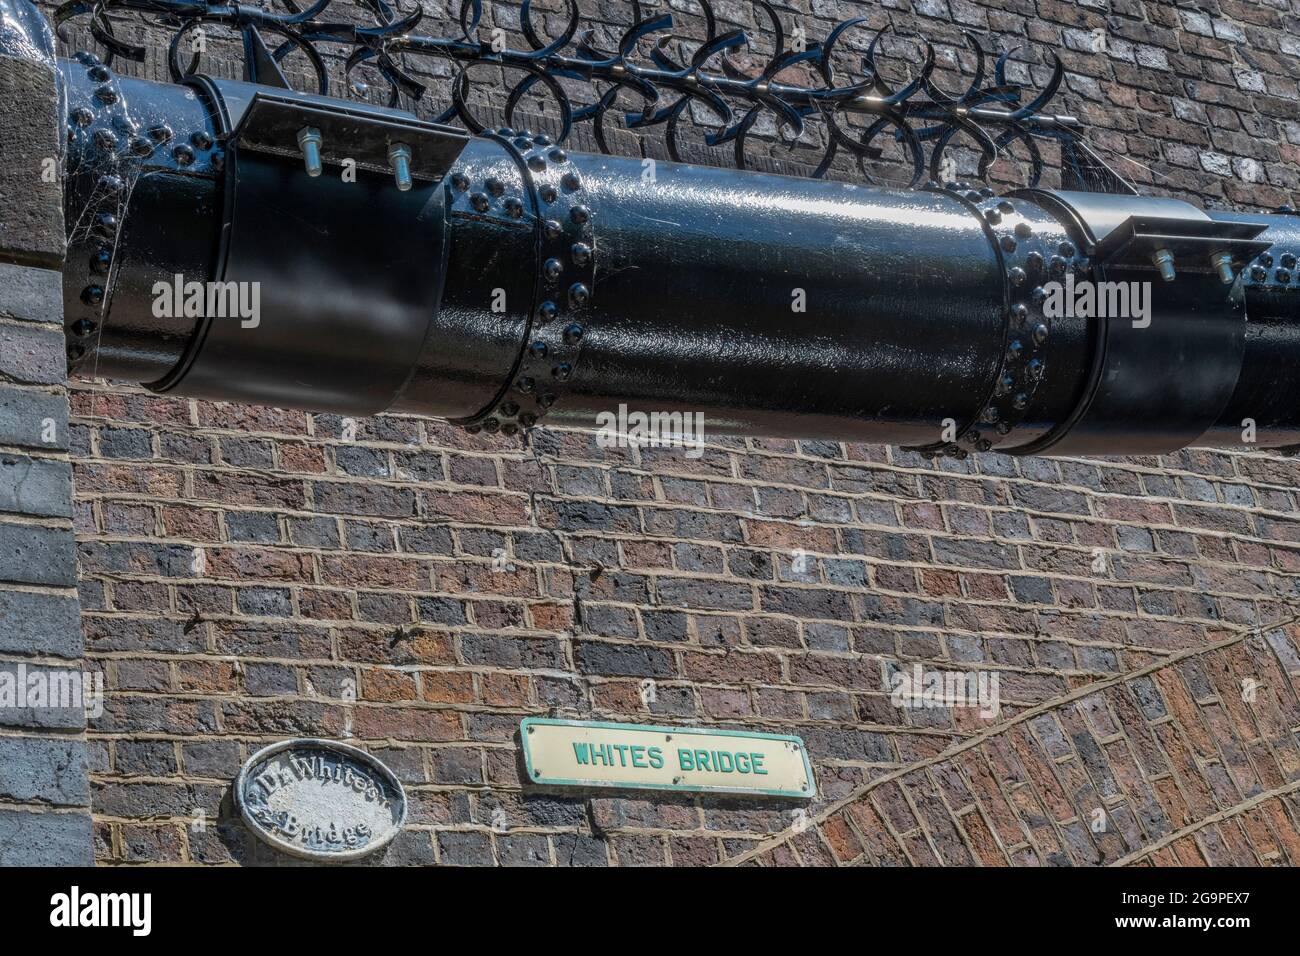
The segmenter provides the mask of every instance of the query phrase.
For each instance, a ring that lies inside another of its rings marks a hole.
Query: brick
[[[62,394],[0,385],[0,444],[50,450],[67,450],[70,438],[67,400]]]
[[[63,322],[62,300],[63,296],[61,271],[20,265],[0,261],[0,316],[50,325],[61,326]],[[62,370],[65,363],[61,360],[55,363],[55,367]]]
[[[13,809],[0,809],[0,866],[12,867],[25,866],[50,867],[91,866],[93,861],[91,817],[89,813],[36,813]]]
[[[10,802],[39,803],[57,806],[85,807],[88,803],[86,743],[80,740],[33,737],[0,737],[0,799]]]
[[[0,580],[24,584],[72,586],[75,582],[76,570],[72,530],[0,522]]]
[[[67,658],[80,658],[83,651],[83,643],[78,603],[75,598],[61,594],[0,589],[0,652],[31,654],[45,654]]]

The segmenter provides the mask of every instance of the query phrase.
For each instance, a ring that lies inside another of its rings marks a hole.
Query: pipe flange
[[[539,238],[537,293],[527,341],[508,389],[489,413],[466,427],[469,431],[486,430],[511,434],[534,427],[554,405],[575,374],[583,345],[588,333],[595,272],[595,242],[591,208],[583,202],[584,182],[562,147],[555,145],[547,135],[526,132],[509,138],[527,170]],[[498,135],[505,136],[512,131],[501,130]]]
[[[1046,283],[1064,281],[1068,273],[1086,270],[1090,264],[1056,221],[1036,206],[1023,200],[1016,202],[1004,197],[982,196],[976,206],[992,230],[1007,282],[1009,307],[1002,359],[990,393],[982,406],[976,423],[959,437],[960,446],[982,452],[1009,445],[1015,429],[1022,424],[1047,374],[1049,347],[1052,336],[1052,321],[1044,309]]]
[[[987,452],[1007,443],[1017,425],[1021,423],[1047,373],[1047,348],[1051,335],[1051,321],[1044,312],[1044,282],[1062,279],[1068,271],[1086,269],[1088,264],[1055,221],[1034,205],[999,197],[987,186],[956,182],[927,184],[927,190],[949,193],[980,218],[1006,278],[1007,310],[1002,353],[998,369],[974,419],[962,424],[953,441],[912,448],[920,453],[964,460],[972,452]]]
[[[128,185],[124,173],[136,155],[132,148],[137,131],[126,111],[115,73],[93,53],[80,50],[74,58],[85,70],[69,96],[66,158],[69,183],[82,162],[94,165],[91,176],[77,176],[75,181],[85,186],[73,199],[79,211],[69,245],[65,273],[65,338],[69,374],[74,374],[90,353],[88,343],[102,325],[116,241],[126,203]],[[74,291],[77,305],[71,307]]]
[[[70,374],[91,354],[88,344],[103,323],[115,247],[133,181],[142,170],[208,175],[222,163],[221,149],[206,130],[174,132],[160,117],[156,122],[136,115],[114,71],[92,52],[80,51],[73,58],[84,70],[68,71],[67,180],[76,192],[69,197],[71,231],[65,273],[65,331]]]

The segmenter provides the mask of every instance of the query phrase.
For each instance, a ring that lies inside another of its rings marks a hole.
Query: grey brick
[[[467,619],[464,608],[461,602],[451,598],[429,597],[417,599],[417,612],[420,621],[448,625],[458,625],[466,623]]]
[[[336,519],[321,517],[319,518],[290,518],[288,524],[290,542],[301,547],[326,548],[334,549],[339,546],[339,536]]]
[[[591,642],[583,642],[578,644],[575,652],[579,669],[583,673],[611,676],[661,677],[674,676],[675,664],[672,653],[661,648]]]
[[[95,680],[88,681],[80,665],[57,668],[19,662],[0,662],[0,691],[11,698],[6,706],[0,706],[0,726],[39,729],[80,729],[86,725],[84,702],[93,703],[90,696],[95,690]],[[38,690],[46,694],[44,699],[35,695]],[[71,702],[74,706],[50,706]]]
[[[221,458],[228,466],[269,469],[274,467],[274,454],[272,442],[264,440],[233,438],[222,438],[219,443]]]
[[[0,809],[0,866],[10,867],[27,866],[51,867],[90,866],[93,862],[92,823],[89,813],[33,813],[21,810]]]
[[[334,452],[336,464],[340,472],[357,477],[389,477],[387,453],[377,449],[349,445],[335,448]]]
[[[17,319],[61,325],[63,320],[63,308],[62,273],[56,270],[0,262],[0,315]],[[61,357],[60,368],[64,365]]]
[[[37,58],[4,58],[0,63],[0,142],[5,142],[5,160],[0,171],[0,208],[6,211],[0,223],[0,248],[6,261],[31,263],[55,269],[63,258],[66,244],[60,183],[34,174],[46,160],[58,155],[62,133],[62,119],[59,115],[53,64]]]
[[[497,836],[497,844],[500,862],[504,866],[548,866],[550,862],[548,838],[543,834],[512,833]]]
[[[67,450],[69,441],[68,402],[63,394],[0,385],[0,444],[55,450]],[[52,441],[45,440],[48,433]]]
[[[178,769],[173,743],[165,741],[122,740],[117,743],[116,752],[116,768],[119,773],[126,775],[168,776],[176,773]]]
[[[65,353],[65,337],[61,330],[26,324],[0,323],[0,373],[15,381],[36,384],[62,384],[67,379],[67,367]]]
[[[279,541],[279,530],[277,517],[273,514],[254,512],[235,512],[225,514],[228,537],[233,541],[266,543]]]
[[[494,863],[490,839],[486,834],[475,832],[439,832],[437,838],[441,862],[445,865],[466,866],[490,866]]]
[[[430,832],[421,830],[404,830],[393,841],[383,855],[382,864],[388,866],[431,866],[437,862],[434,852]]]
[[[466,663],[472,665],[484,665],[508,668],[559,669],[565,666],[563,651],[560,641],[544,638],[505,637],[483,634],[466,634],[461,637],[461,654]]]
[[[120,427],[104,427],[99,432],[99,448],[103,457],[113,459],[126,459],[147,460],[152,458],[152,434],[144,429]]]
[[[609,865],[607,847],[603,840],[586,834],[576,833],[574,834],[561,834],[556,837],[556,851],[557,861],[561,866],[602,867]]]
[[[479,784],[483,783],[482,760],[479,750],[472,748],[454,747],[456,748],[441,748],[433,753],[433,772],[434,782],[442,784]]]
[[[87,783],[87,757],[84,740],[31,737],[0,737],[0,800],[11,802],[36,802],[53,805],[83,807],[88,805],[89,795]]]
[[[33,654],[38,653],[67,658],[80,658],[84,649],[78,603],[75,598],[64,595],[18,591],[0,590],[0,651]]]
[[[73,532],[69,529],[0,523],[0,580],[29,584],[72,586],[76,581],[76,565]]]
[[[256,616],[285,617],[292,615],[292,605],[290,591],[284,588],[262,588],[241,588],[236,591],[236,606],[239,613]]]
[[[298,690],[296,675],[294,668],[281,664],[248,663],[244,669],[244,682],[248,693],[254,696],[280,696],[297,694]]]
[[[68,462],[48,459],[33,459],[23,455],[0,453],[0,511],[47,517],[70,517],[72,513],[72,496],[71,467]]]

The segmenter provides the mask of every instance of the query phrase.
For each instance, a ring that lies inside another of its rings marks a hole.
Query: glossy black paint
[[[1074,454],[1158,453],[1195,443],[1241,444],[1240,419],[1255,417],[1263,446],[1300,442],[1300,405],[1292,385],[1300,371],[1295,292],[1300,231],[1291,215],[1257,217],[1276,258],[1250,262],[1244,278],[1225,285],[1204,262],[1182,262],[1176,281],[1162,282],[1147,259],[1106,239],[1140,213],[1202,233],[1196,243],[1243,242],[1243,218],[1222,222],[1179,202],[1028,191],[1005,197],[971,186],[908,191],[567,152],[541,135],[504,129],[471,139],[441,181],[398,192],[391,176],[367,167],[349,184],[333,170],[311,179],[290,148],[241,149],[236,129],[258,88],[197,77],[181,88],[113,78],[118,113],[91,106],[104,84],[93,64],[64,61],[70,111],[69,215],[75,241],[67,272],[70,355],[78,371],[141,382],[168,393],[358,414],[394,409],[449,419],[470,429],[514,433],[544,421],[588,427],[616,410],[702,413],[705,432],[894,443],[962,457],[973,451]],[[1066,276],[1152,282],[1156,304],[1150,328],[1086,316],[1047,318],[1042,289]],[[151,308],[153,282],[187,278],[260,282],[263,310],[256,329],[232,321],[158,317]],[[167,128],[169,149],[105,154],[97,130],[132,124]],[[80,228],[104,210],[106,168],[131,184],[115,192],[112,228]]]

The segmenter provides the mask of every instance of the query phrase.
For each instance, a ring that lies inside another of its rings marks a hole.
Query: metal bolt
[[[1171,252],[1165,249],[1159,249],[1154,252],[1152,256],[1152,261],[1158,270],[1162,279],[1167,282],[1173,281],[1176,277],[1174,258]]]
[[[398,143],[390,144],[388,152],[389,163],[394,173],[396,184],[399,191],[409,191],[412,186],[412,181],[410,169],[410,164],[412,156],[409,146]]]
[[[1232,284],[1235,279],[1235,275],[1232,265],[1232,258],[1230,254],[1225,252],[1221,252],[1211,257],[1210,261],[1211,265],[1217,272],[1221,280],[1225,284]]]
[[[311,127],[304,127],[297,132],[297,141],[303,154],[306,173],[312,178],[321,176],[322,164],[320,151],[323,141],[320,131]]]

